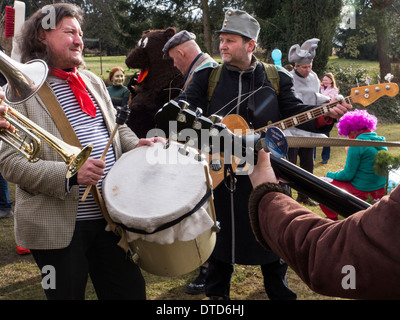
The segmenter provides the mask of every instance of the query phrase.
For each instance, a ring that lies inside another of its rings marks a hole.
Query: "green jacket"
[[[357,189],[361,191],[373,191],[385,187],[386,181],[385,177],[376,175],[373,167],[376,154],[381,150],[387,150],[387,147],[349,147],[344,169],[335,173],[333,172],[328,172],[327,177],[340,181],[348,181]],[[364,140],[385,141],[385,137],[378,136],[374,131],[369,133],[361,133],[355,140]]]

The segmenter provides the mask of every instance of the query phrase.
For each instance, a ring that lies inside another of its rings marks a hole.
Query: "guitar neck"
[[[331,108],[339,103],[336,101],[331,103],[309,110],[286,119],[269,125],[258,129],[253,132],[260,133],[271,127],[277,127],[282,130],[285,130],[302,124],[319,117],[329,112],[329,108]],[[351,96],[344,98],[344,102],[351,104],[352,102]]]

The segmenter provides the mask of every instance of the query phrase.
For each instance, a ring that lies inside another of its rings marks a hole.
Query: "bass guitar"
[[[257,134],[240,136],[235,135],[221,123],[214,123],[209,119],[196,115],[190,110],[182,109],[175,101],[171,101],[162,108],[156,115],[157,128],[174,127],[169,131],[158,131],[156,135],[163,136],[163,132],[168,132],[169,141],[176,141],[182,143],[181,153],[189,146],[199,150],[198,159],[205,159],[209,164],[212,184],[214,190],[226,177],[224,172],[225,164],[229,164],[236,174],[247,174],[250,166],[248,160],[256,161],[258,152],[261,148],[270,152],[265,137]],[[368,203],[325,181],[295,165],[275,153],[271,153],[271,163],[278,177],[284,180],[287,185],[305,194],[334,211],[346,217],[358,211],[370,207]],[[217,143],[224,139],[224,149],[220,151],[220,145]],[[232,150],[240,150],[240,154],[232,155]],[[182,121],[185,117],[185,122],[175,121],[178,116]],[[227,148],[231,151],[226,152]]]

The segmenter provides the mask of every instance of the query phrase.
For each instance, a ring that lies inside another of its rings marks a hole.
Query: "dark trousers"
[[[77,221],[73,238],[69,246],[63,249],[51,250],[30,250],[39,268],[43,272],[45,266],[52,266],[55,271],[55,289],[45,289],[46,298],[50,300],[84,300],[86,286],[89,274],[94,286],[98,299],[130,299],[137,300],[146,298],[144,279],[138,266],[127,259],[124,251],[117,245],[119,238],[112,232],[105,231],[106,222],[103,220]],[[50,274],[46,272],[41,274],[43,278]]]
[[[314,165],[314,149],[312,148],[289,148],[287,156],[288,159],[291,163],[296,164],[297,162],[297,157],[299,157],[300,163],[299,162],[299,167],[311,173],[313,173]],[[303,194],[300,193],[298,194],[300,198],[307,198],[307,196]]]
[[[270,300],[295,300],[297,297],[295,293],[289,289],[286,278],[286,274],[288,267],[280,258],[277,261],[267,264],[260,265],[263,276],[265,290]],[[221,297],[226,300],[230,300],[230,292],[231,280],[234,269],[234,265],[230,263],[226,263],[222,261],[218,260],[211,256],[209,260],[209,267],[206,282],[206,295],[209,297]]]
[[[12,202],[9,197],[9,188],[8,183],[3,177],[0,172],[0,210],[10,210],[12,207]]]

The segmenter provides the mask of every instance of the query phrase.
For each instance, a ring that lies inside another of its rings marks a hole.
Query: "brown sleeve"
[[[286,262],[313,291],[326,295],[349,298],[364,299],[400,299],[400,249],[400,234],[399,230],[400,216],[400,188],[395,189],[389,197],[385,197],[376,204],[368,209],[354,214],[345,220],[334,221],[321,217],[281,192],[271,191],[270,187],[265,186],[255,190],[251,198],[254,203],[249,204],[250,216],[252,220],[253,229],[259,241],[272,250]],[[354,282],[355,288],[347,288],[349,273],[347,266],[353,269],[355,277]],[[265,188],[263,193],[261,188]]]

